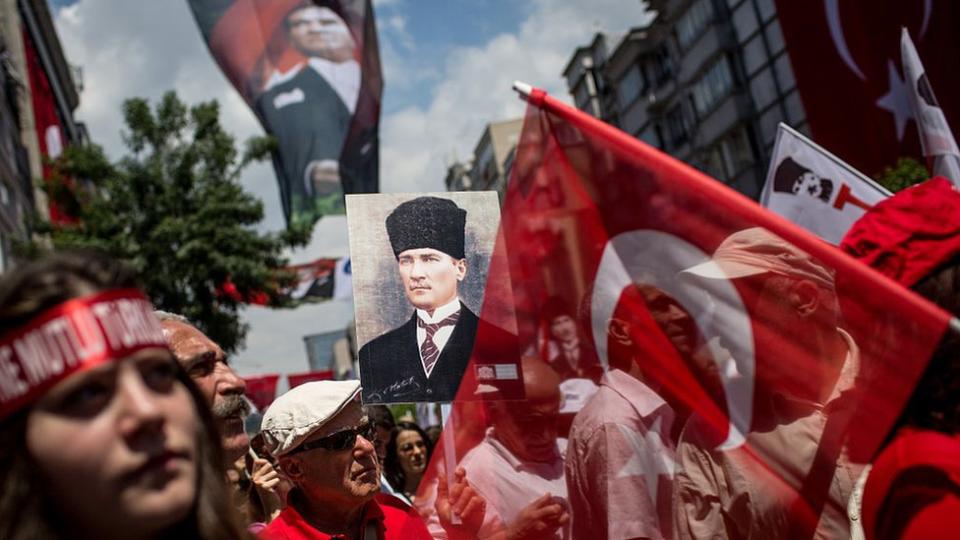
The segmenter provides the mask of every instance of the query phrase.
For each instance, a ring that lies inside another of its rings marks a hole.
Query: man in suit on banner
[[[297,214],[316,215],[342,211],[342,197],[340,161],[345,139],[348,134],[360,91],[361,69],[356,57],[356,43],[337,2],[301,2],[289,12],[284,21],[288,40],[307,60],[284,72],[276,71],[267,80],[263,93],[257,100],[257,107],[281,149],[280,164],[288,183],[286,187],[291,207],[290,221],[296,221]]]
[[[450,200],[436,197],[420,197],[398,205],[386,219],[386,227],[407,299],[416,309],[411,318],[401,326],[373,339],[360,349],[359,358],[364,402],[387,402],[452,401],[468,364],[480,319],[459,299],[458,286],[466,275],[465,240],[466,211]]]

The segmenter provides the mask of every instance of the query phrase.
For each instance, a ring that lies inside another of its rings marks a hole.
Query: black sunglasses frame
[[[356,443],[357,437],[360,436],[372,443],[375,443],[377,438],[376,425],[373,421],[368,420],[355,427],[342,430],[322,438],[302,444],[293,451],[289,455],[319,448],[330,451],[343,451],[355,447]]]

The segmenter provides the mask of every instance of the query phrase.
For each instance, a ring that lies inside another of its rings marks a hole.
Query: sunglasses
[[[346,429],[335,433],[323,438],[301,444],[293,453],[297,453],[320,448],[331,451],[343,451],[354,447],[358,436],[360,436],[374,444],[376,440],[376,432],[375,425],[372,421],[367,421],[354,428]]]

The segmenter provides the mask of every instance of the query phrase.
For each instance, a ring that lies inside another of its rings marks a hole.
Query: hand
[[[486,501],[467,483],[465,470],[459,466],[455,472],[455,482],[448,491],[446,474],[441,471],[438,476],[437,493],[435,508],[442,526],[447,532],[451,539],[462,538],[476,538],[483,523],[486,510]],[[451,523],[454,513],[460,517],[461,523],[457,525]]]
[[[258,457],[253,462],[251,480],[253,485],[256,490],[264,509],[264,513],[268,521],[283,508],[283,502],[276,488],[279,484],[281,480],[279,473],[268,460]]]
[[[547,493],[522,509],[514,521],[507,526],[506,536],[507,540],[518,540],[538,538],[543,538],[553,534],[556,530],[569,522],[570,517],[562,501]]]

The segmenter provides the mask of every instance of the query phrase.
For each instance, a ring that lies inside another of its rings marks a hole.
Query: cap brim
[[[688,274],[710,279],[733,279],[766,273],[771,270],[732,261],[726,261],[718,262],[714,260],[710,260],[684,270],[680,274]]]

